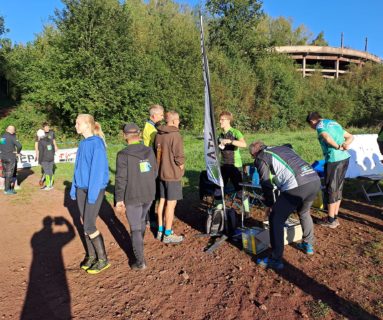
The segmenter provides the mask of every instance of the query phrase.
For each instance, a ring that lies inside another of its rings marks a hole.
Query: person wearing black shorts
[[[323,119],[321,115],[317,112],[310,112],[306,119],[311,128],[316,130],[318,135],[318,139],[322,149],[325,160],[325,164],[324,168],[325,178],[326,199],[328,203],[328,216],[321,223],[322,226],[332,228],[337,228],[340,224],[337,218],[340,206],[345,176],[348,167],[350,155],[347,151],[354,138],[351,134],[344,130],[340,124],[333,120],[327,119]]]
[[[166,112],[166,125],[158,128],[158,132],[155,141],[156,156],[159,169],[159,183],[160,199],[157,211],[158,215],[158,228],[157,239],[161,240],[165,243],[179,243],[183,241],[183,236],[176,235],[172,230],[175,208],[178,200],[182,200],[182,185],[181,181],[184,174],[184,166],[185,160],[182,137],[179,132],[179,125],[180,121],[179,114],[174,111]],[[165,211],[165,229],[164,227],[163,214]]]

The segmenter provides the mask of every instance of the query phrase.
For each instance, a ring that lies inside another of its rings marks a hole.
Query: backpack
[[[217,186],[208,179],[207,171],[205,170],[200,172],[199,181],[199,196],[201,201],[203,200],[205,196],[213,196],[217,187]]]
[[[208,209],[207,214],[208,212],[206,223],[206,234],[213,236],[220,235],[225,231],[224,210],[221,208],[216,207]],[[227,223],[227,235],[229,236],[233,235],[236,228],[236,213],[234,209],[230,208],[226,209]]]

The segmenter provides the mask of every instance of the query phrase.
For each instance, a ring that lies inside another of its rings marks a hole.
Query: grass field
[[[302,158],[310,163],[322,158],[321,149],[314,130],[306,130],[287,132],[287,131],[267,133],[245,134],[245,139],[249,145],[253,140],[261,140],[267,145],[278,145],[288,143],[292,144],[294,149]],[[184,141],[186,161],[186,173],[183,182],[185,195],[193,196],[193,194],[198,192],[198,181],[200,171],[205,169],[203,138],[195,136],[188,133],[182,133]],[[108,154],[111,184],[107,191],[107,197],[110,201],[113,196],[116,159],[117,152],[125,147],[124,142],[122,138],[114,137],[107,140],[108,146],[107,150]],[[72,180],[73,170],[73,164],[57,164],[56,176],[57,187],[63,186],[62,182]],[[253,162],[248,152],[247,148],[240,150],[243,163],[251,163]],[[59,148],[68,148],[77,146],[78,141],[66,141],[59,144]],[[24,150],[32,150],[34,145],[32,141],[22,141]],[[358,129],[353,129],[350,133],[366,133],[366,130]]]

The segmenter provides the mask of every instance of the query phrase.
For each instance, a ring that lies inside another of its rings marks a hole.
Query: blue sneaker
[[[284,265],[282,261],[267,257],[262,259],[257,259],[256,263],[261,267],[266,268],[271,268],[276,270],[280,270],[284,268]]]
[[[8,195],[14,195],[18,193],[12,189],[9,190],[3,192],[5,193],[3,194]]]
[[[313,245],[303,242],[302,243],[298,243],[297,246],[298,249],[309,255],[313,255],[314,253]]]

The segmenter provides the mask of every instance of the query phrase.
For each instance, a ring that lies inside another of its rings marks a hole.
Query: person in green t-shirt
[[[222,111],[219,116],[220,127],[222,131],[219,136],[218,140],[221,153],[221,172],[224,184],[225,186],[230,179],[233,185],[236,192],[242,191],[242,187],[238,184],[242,182],[242,162],[239,150],[239,148],[246,148],[247,145],[243,135],[240,131],[231,127],[231,122],[233,121],[233,117],[232,113],[227,111]]]
[[[335,228],[339,226],[339,222],[337,218],[342,196],[344,181],[349,162],[350,155],[347,151],[354,138],[351,134],[344,130],[340,124],[333,120],[325,119],[317,112],[310,112],[306,119],[310,126],[317,131],[318,137],[325,159],[325,166],[324,170],[325,176],[325,184],[328,206],[328,215],[321,224],[326,227]]]

